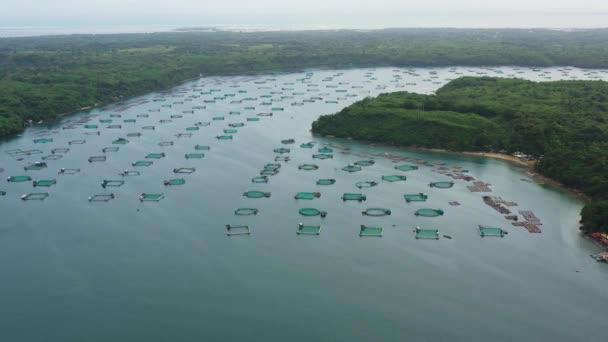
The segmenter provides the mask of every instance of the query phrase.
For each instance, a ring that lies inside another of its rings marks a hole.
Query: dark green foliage
[[[323,116],[313,123],[313,132],[321,134],[355,138],[370,141],[456,150],[497,151],[503,149],[509,152],[519,151],[538,157],[537,171],[570,187],[580,190],[595,200],[583,210],[583,229],[587,231],[608,231],[608,215],[601,209],[608,209],[608,111],[608,83],[601,81],[580,81],[536,82],[514,79],[465,77],[450,82],[433,95],[421,95],[402,92],[381,95],[376,98],[362,100],[334,115]]]

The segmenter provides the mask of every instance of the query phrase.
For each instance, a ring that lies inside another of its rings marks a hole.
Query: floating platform
[[[61,168],[58,174],[63,175],[72,175],[76,174],[80,172],[80,169],[75,169]]]
[[[112,144],[126,144],[130,142],[128,140],[123,138],[118,138],[120,139],[117,139],[113,141],[112,140]]]
[[[320,198],[321,194],[320,192],[298,192],[295,196],[294,198],[298,200],[299,199],[311,200],[316,198]]]
[[[105,162],[106,160],[106,156],[92,156],[88,158],[89,163],[96,162]]]
[[[239,235],[250,235],[251,233],[250,227],[247,225],[226,225],[226,233],[228,236]]]
[[[196,169],[194,168],[176,168],[172,170],[174,173],[183,174],[190,174],[196,171]]]
[[[354,165],[359,166],[370,166],[375,164],[375,161],[373,160],[362,160],[355,162]]]
[[[269,179],[269,177],[267,176],[259,176],[261,177],[256,177],[252,178],[252,183],[268,183]]]
[[[369,188],[374,187],[378,185],[378,182],[374,181],[362,181],[364,182],[359,182],[354,185],[358,188]]]
[[[406,181],[407,179],[407,177],[406,176],[396,175],[388,175],[386,176],[382,176],[382,180],[388,181],[391,182],[402,181]]]
[[[24,167],[24,170],[28,171],[33,170],[41,170],[45,168],[47,168],[47,164],[44,162],[37,162],[35,163],[34,163]]]
[[[315,183],[318,185],[332,185],[336,183],[336,180],[334,179],[320,179]]]
[[[53,142],[53,138],[37,138],[39,139],[35,139],[32,141],[36,144],[41,144]]]
[[[160,159],[165,157],[167,155],[164,153],[148,153],[145,158],[148,159]]]
[[[484,237],[491,236],[500,237],[504,237],[505,233],[505,231],[501,228],[478,225],[480,236]]]
[[[88,198],[88,201],[91,202],[107,202],[115,198],[115,196],[112,192],[112,194],[100,194],[94,195]]]
[[[49,193],[31,193],[29,194],[25,194],[21,196],[21,199],[25,201],[26,200],[39,200],[41,201],[45,199],[49,196]]]
[[[319,169],[319,166],[315,164],[301,164],[303,165],[299,165],[298,168],[300,170],[315,170]]]
[[[137,167],[148,167],[152,165],[153,163],[153,161],[136,161],[132,163],[132,166]]]
[[[201,153],[187,153],[189,154],[185,154],[185,158],[188,159],[200,159],[204,158],[205,154]]]
[[[258,209],[254,208],[238,208],[234,210],[235,215],[244,216],[257,215],[259,211]]]
[[[125,181],[121,180],[103,180],[102,184],[100,185],[104,188],[109,187],[119,187],[125,184]]]
[[[362,194],[356,193],[344,193],[342,197],[342,200],[345,201],[357,201],[361,202],[366,200],[366,196]]]
[[[434,217],[443,216],[444,214],[444,210],[440,209],[428,209],[424,208],[426,209],[421,209],[417,210],[414,214],[417,216],[428,217]]]
[[[43,180],[33,181],[33,186],[36,187],[48,187],[52,186],[56,184],[56,180],[52,179],[48,179],[50,180]]]
[[[30,176],[24,175],[22,176],[9,176],[7,179],[8,182],[15,182],[13,183],[21,182],[32,181],[32,179]]]
[[[125,170],[119,174],[124,177],[131,176],[139,176],[141,173],[139,171],[129,170]]]
[[[270,192],[256,191],[248,191],[244,193],[243,192],[243,196],[249,198],[267,198],[271,197],[271,193]]]
[[[206,151],[210,150],[210,146],[206,145],[195,145],[194,149],[198,151]]]
[[[417,226],[414,230],[414,234],[416,239],[434,239],[438,240],[439,238],[439,230],[435,229],[423,229]]]
[[[383,228],[379,227],[373,227],[362,225],[360,227],[359,237],[382,237],[383,235]]]
[[[298,226],[297,234],[300,235],[300,234],[307,235],[320,235],[321,230],[321,226],[319,225],[305,225],[301,223]]]
[[[333,153],[333,149],[328,147],[321,147],[323,148],[319,148],[318,151],[320,153]]]
[[[311,142],[307,143],[304,143],[299,146],[302,148],[312,148],[314,147],[314,143],[310,143]]]
[[[166,186],[171,186],[184,185],[186,182],[186,180],[182,178],[177,178],[175,179],[166,180],[162,183]]]
[[[104,153],[113,152],[117,152],[119,151],[119,147],[115,146],[117,147],[106,147],[102,149],[103,154]]]
[[[342,168],[343,171],[350,172],[357,172],[362,170],[362,168],[353,164],[347,166]]]
[[[142,193],[140,196],[139,200],[142,202],[147,201],[153,201],[157,202],[163,199],[164,198],[164,194],[162,193]]]
[[[215,137],[217,138],[215,139],[222,140],[232,140],[233,138],[233,136],[231,135],[220,135]]]
[[[299,214],[303,216],[321,216],[322,218],[326,217],[327,213],[327,212],[319,210],[315,208],[303,208],[299,210]]]
[[[290,153],[291,150],[288,148],[276,148],[275,150],[274,148],[274,153],[283,154]]]
[[[323,160],[328,159],[332,159],[333,157],[333,155],[331,154],[326,154],[321,153],[317,154],[313,154],[312,158],[315,159],[319,159]]]
[[[390,209],[382,208],[368,208],[361,213],[366,216],[378,217],[391,215],[391,211]]]
[[[440,181],[438,182],[433,182],[429,183],[429,185],[430,187],[446,189],[448,188],[452,188],[453,187],[455,183],[451,181]]]
[[[424,202],[428,199],[428,195],[424,193],[418,193],[416,194],[405,194],[404,197],[407,203],[408,202]]]

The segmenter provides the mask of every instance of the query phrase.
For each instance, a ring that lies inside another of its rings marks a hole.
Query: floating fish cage
[[[112,140],[112,144],[127,144],[129,141],[128,140],[123,138],[118,138],[120,139],[117,139],[113,141]]]
[[[382,237],[383,235],[383,228],[379,227],[373,227],[362,225],[360,227],[359,237]]]
[[[288,148],[276,148],[278,149],[274,149],[274,153],[283,154],[290,153],[291,150]]]
[[[143,126],[142,129],[145,130],[155,130],[155,126]]]
[[[139,176],[141,173],[138,171],[130,170],[126,170],[120,173],[120,175],[124,177]]]
[[[178,119],[183,118],[183,115],[175,114],[173,115],[171,115],[170,118],[173,119]]]
[[[63,175],[72,175],[76,174],[80,172],[80,169],[75,169],[61,168],[58,174]]]
[[[49,196],[49,193],[31,193],[29,194],[25,194],[21,196],[21,199],[25,201],[26,200],[37,200],[41,201],[45,199]]]
[[[277,170],[281,168],[281,164],[275,163],[269,163],[264,166],[264,170]]]
[[[149,114],[139,114],[137,115],[136,116],[136,117],[143,118],[148,118],[149,116]]]
[[[23,175],[25,176],[9,176],[7,179],[8,182],[12,182],[14,183],[21,182],[32,181],[32,178],[29,176]]]
[[[382,176],[382,180],[388,181],[389,182],[404,181],[408,180],[406,176],[396,175],[388,175],[386,176]]]
[[[271,176],[275,175],[279,173],[279,170],[267,170],[265,169],[260,172],[261,177],[262,176]]]
[[[378,185],[378,182],[374,181],[364,181],[362,182],[358,182],[354,185],[358,188],[370,188]]]
[[[417,166],[405,164],[403,164],[401,165],[395,166],[394,168],[401,171],[410,171],[417,170],[420,168]]]
[[[362,194],[356,193],[344,193],[342,197],[342,200],[345,201],[357,201],[361,202],[366,200],[366,196]]]
[[[56,148],[51,151],[52,154],[64,154],[68,152],[69,152],[69,148]]]
[[[110,117],[115,118],[120,118],[123,116],[119,114],[110,114]]]
[[[234,129],[224,129],[223,132],[225,134],[234,134],[238,132],[238,130]]]
[[[323,148],[319,148],[318,151],[320,153],[333,153],[333,149],[328,147],[321,147]]]
[[[220,135],[215,137],[217,138],[215,139],[222,140],[232,140],[233,138],[233,136],[231,135]]]
[[[56,180],[52,179],[48,179],[50,180],[43,180],[33,181],[33,186],[36,187],[49,187],[56,184]]]
[[[285,139],[281,140],[281,143],[284,144],[294,144],[295,142],[295,140],[293,139]]]
[[[173,141],[161,141],[163,142],[159,142],[158,145],[162,147],[171,146],[175,145]]]
[[[247,225],[226,225],[226,233],[228,236],[237,235],[250,235],[251,233],[250,227]]]
[[[215,121],[222,121],[226,119],[222,116],[218,117],[213,117],[212,120]]]
[[[271,193],[270,192],[256,191],[248,191],[244,193],[243,192],[243,196],[249,198],[267,198],[271,197]]]
[[[119,187],[123,185],[124,185],[125,181],[121,180],[103,180],[102,184],[100,185],[104,188],[109,187]]]
[[[303,165],[299,165],[298,168],[300,170],[315,170],[319,169],[319,166],[315,164],[301,164]]]
[[[177,168],[173,169],[173,172],[179,174],[190,174],[196,171],[196,169],[194,168]]]
[[[343,171],[350,172],[350,173],[355,172],[361,171],[363,169],[359,166],[357,166],[353,164],[347,166],[342,168]]]
[[[148,161],[145,160],[141,161],[136,161],[131,164],[132,166],[137,167],[148,167],[152,165],[153,163],[152,161]]]
[[[37,138],[39,139],[34,139],[33,142],[37,144],[41,144],[53,142],[53,138]]]
[[[206,151],[210,150],[210,146],[204,145],[195,145],[194,149],[198,151]]]
[[[89,202],[107,202],[115,198],[115,195],[113,194],[98,194],[90,197],[88,199]]]
[[[113,120],[111,119],[100,119],[99,122],[102,123],[107,124],[112,123]],[[95,128],[97,128],[96,126]]]
[[[304,143],[299,146],[302,148],[313,148],[314,146],[314,144],[312,143]]]
[[[319,216],[323,218],[326,217],[327,213],[328,212],[317,210],[319,209],[313,208],[303,208],[299,210],[299,214],[303,216]]]
[[[370,166],[375,164],[375,161],[373,160],[362,160],[354,163],[354,165],[359,166]]]
[[[145,158],[148,159],[160,159],[165,157],[167,155],[164,153],[148,153]]]
[[[209,122],[198,122],[194,124],[194,126],[201,127],[205,127],[210,126],[211,123]]]
[[[318,185],[332,185],[336,183],[336,180],[334,179],[320,179],[315,183]]]
[[[487,237],[485,236],[493,237],[491,236],[500,237],[504,237],[505,233],[505,231],[501,228],[485,226],[479,225],[479,232],[481,237]]]
[[[64,157],[62,156],[64,155],[52,154],[47,156],[42,157],[42,160],[58,160]]]
[[[86,132],[83,134],[88,135],[100,135],[100,132],[98,131],[93,131],[91,132]]]
[[[162,193],[142,193],[140,196],[139,200],[142,202],[147,201],[153,201],[157,202],[163,199],[164,198],[164,194]]]
[[[267,176],[259,176],[261,177],[256,177],[252,178],[252,183],[268,183],[269,179],[269,177]]]
[[[185,158],[188,159],[201,159],[206,155],[202,153],[187,153],[189,154],[185,154]]]
[[[186,182],[186,180],[182,178],[177,178],[175,179],[165,180],[163,184],[166,186],[171,186],[184,185]]]
[[[124,119],[123,122],[126,123],[136,123],[136,119]]]
[[[419,227],[416,227],[414,231],[414,235],[416,239],[434,239],[438,240],[439,238],[439,230],[435,229],[423,229]]]
[[[84,128],[87,129],[97,129],[98,127],[98,125],[90,124],[84,125]]]
[[[69,141],[68,144],[71,145],[85,144],[86,142],[86,140],[71,140],[73,141]]]
[[[122,125],[116,124],[114,125],[108,125],[107,128],[110,129],[121,129],[122,127]]]
[[[321,194],[320,192],[299,192],[293,197],[296,199],[300,199],[311,200],[316,198],[320,198]]]
[[[230,110],[229,115],[239,115],[242,113],[239,111],[231,111]]]
[[[319,154],[313,154],[313,159],[319,159],[323,160],[328,159],[332,159],[333,157],[333,155],[331,154],[325,154],[321,153]]]
[[[368,216],[378,217],[382,216],[386,216],[391,215],[391,211],[390,209],[382,208],[369,208],[362,212],[363,215]]]
[[[177,138],[188,138],[192,137],[192,133],[179,133],[175,135]]]
[[[189,131],[197,131],[201,129],[197,126],[190,126],[192,127],[188,127],[184,130]]]
[[[245,127],[244,126],[246,125],[243,123],[231,123],[227,125],[230,127],[235,128]]]
[[[321,226],[319,225],[305,225],[301,223],[298,226],[297,234],[300,235],[300,234],[307,235],[320,235],[321,230]]]
[[[290,161],[290,157],[288,156],[275,156],[274,160],[277,161],[287,162]]]
[[[251,122],[255,122],[260,121],[260,119],[256,117],[251,117],[247,118],[247,121]]]
[[[413,213],[417,216],[428,217],[434,217],[443,216],[444,214],[444,210],[440,209],[420,209]]]
[[[437,182],[432,182],[428,185],[431,187],[440,188],[444,189],[451,188],[453,187],[455,183],[451,181],[441,181]]]
[[[238,208],[234,210],[235,215],[244,216],[257,215],[259,211],[258,209],[254,208]]]
[[[407,203],[408,202],[423,202],[427,200],[428,199],[428,195],[424,193],[419,193],[415,194],[405,194],[404,197]]]
[[[119,151],[119,147],[105,147],[107,148],[103,148],[102,151],[104,153],[113,152],[117,152]]]
[[[5,196],[6,195],[6,191],[4,191],[0,190],[0,196]]]
[[[30,165],[24,167],[24,170],[28,171],[31,170],[41,170],[45,168],[47,168],[47,164],[44,162],[37,162]]]

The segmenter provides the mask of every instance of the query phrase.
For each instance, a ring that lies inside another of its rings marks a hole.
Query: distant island
[[[20,132],[26,123],[53,119],[61,114],[126,98],[150,91],[165,88],[186,80],[205,75],[219,75],[298,70],[306,68],[338,68],[392,66],[494,66],[509,65],[542,67],[567,65],[585,68],[608,68],[608,29],[562,31],[537,29],[411,29],[310,31],[288,32],[215,32],[213,27],[182,29],[189,32],[173,32],[142,34],[89,35],[55,36],[0,39],[0,137]]]
[[[403,92],[384,94],[374,98],[367,98],[348,107],[336,114],[323,116],[313,123],[312,133],[382,143],[444,149],[455,151],[482,151],[508,153],[517,153],[521,156],[536,160],[535,167],[536,171],[569,187],[581,191],[592,199],[582,210],[581,229],[588,233],[601,232],[608,233],[608,83],[603,81],[573,81],[535,82],[517,79],[464,77],[452,81],[431,95],[425,95]]]

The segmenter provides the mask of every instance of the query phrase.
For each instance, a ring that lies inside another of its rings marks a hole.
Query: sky
[[[532,12],[608,12],[608,0],[507,0],[503,1],[485,0],[360,0],[79,0],[1,0],[2,16],[120,16],[197,15],[214,16],[237,15],[261,15],[290,14],[294,15],[329,14],[403,14],[418,12],[500,12],[507,11]]]

